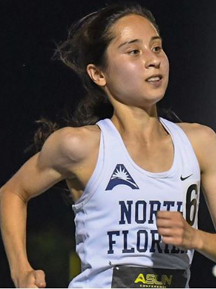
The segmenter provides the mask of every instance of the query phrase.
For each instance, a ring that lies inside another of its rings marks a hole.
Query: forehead
[[[133,37],[137,38],[148,36],[153,37],[151,36],[159,35],[156,29],[152,23],[147,19],[142,16],[133,14],[122,17],[112,26],[111,31],[112,35],[113,33],[114,39],[112,40],[116,41],[126,39]]]

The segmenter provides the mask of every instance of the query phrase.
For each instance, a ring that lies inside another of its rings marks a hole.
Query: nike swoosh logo
[[[187,179],[193,175],[193,174],[188,175],[190,176],[182,177],[183,176],[180,177],[181,181],[183,181]]]

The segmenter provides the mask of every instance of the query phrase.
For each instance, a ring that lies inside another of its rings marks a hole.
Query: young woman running
[[[27,258],[26,247],[26,221],[27,204],[30,199],[42,193],[63,179],[66,181],[74,200],[76,235],[76,248],[82,263],[82,272],[70,282],[70,287],[187,287],[190,276],[190,268],[194,249],[216,262],[216,235],[201,231],[197,227],[197,218],[201,181],[212,218],[216,223],[216,134],[209,128],[198,124],[180,123],[176,124],[158,116],[156,105],[164,96],[168,84],[169,72],[169,61],[163,49],[159,30],[151,13],[144,8],[134,4],[130,6],[112,5],[86,16],[73,27],[66,42],[59,47],[61,58],[66,64],[79,74],[88,93],[88,97],[78,109],[79,127],[65,127],[54,132],[46,141],[41,151],[28,160],[21,168],[1,189],[1,228],[11,270],[12,279],[17,287],[46,287],[44,271],[33,269]]]

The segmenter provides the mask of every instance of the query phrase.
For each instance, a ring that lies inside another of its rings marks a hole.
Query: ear
[[[93,82],[97,84],[98,86],[103,87],[106,85],[106,79],[104,73],[97,67],[93,64],[88,64],[87,68],[87,72],[89,76],[93,81]]]

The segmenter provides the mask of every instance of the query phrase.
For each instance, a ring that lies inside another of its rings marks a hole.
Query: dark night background
[[[9,179],[30,155],[24,153],[25,148],[31,143],[36,126],[33,122],[43,116],[54,120],[60,118],[61,112],[66,105],[74,109],[78,99],[82,97],[83,93],[78,79],[71,71],[60,62],[52,60],[56,43],[66,39],[68,29],[72,23],[86,14],[115,1],[97,0],[0,0],[0,52],[1,87],[0,106],[1,148],[0,161],[1,167],[0,186]],[[171,67],[170,81],[165,100],[161,103],[164,107],[173,109],[183,121],[201,123],[209,126],[216,130],[216,101],[215,97],[216,71],[216,0],[139,0],[138,2],[150,9],[155,16],[160,28],[164,43],[164,48],[169,58]],[[47,287],[67,287],[69,282],[69,257],[74,249],[74,226],[71,205],[66,196],[59,189],[55,188],[29,202],[28,229],[28,253],[33,267],[45,270],[47,277]],[[191,287],[216,287],[216,279],[212,274],[212,268],[215,264],[197,253],[195,253],[192,269]],[[10,277],[8,265],[1,238],[0,240],[0,287],[14,287]],[[202,196],[199,216],[200,228],[210,232],[214,232],[213,227],[203,198]]]

